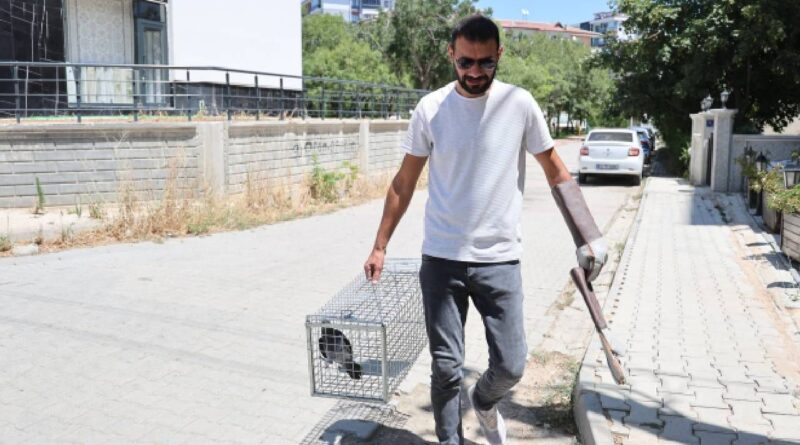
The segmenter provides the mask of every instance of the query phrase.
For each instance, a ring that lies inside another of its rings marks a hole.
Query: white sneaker
[[[481,410],[477,408],[474,402],[474,394],[476,387],[475,383],[468,388],[468,397],[478,419],[483,433],[491,445],[504,445],[506,442],[507,431],[504,421],[498,410],[496,405],[488,410]]]

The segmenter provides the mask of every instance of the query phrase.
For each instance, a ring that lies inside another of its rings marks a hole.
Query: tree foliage
[[[565,113],[578,125],[585,120],[592,126],[605,125],[614,120],[607,117],[615,115],[613,109],[608,106],[613,90],[613,83],[609,71],[590,65],[590,50],[579,43],[562,39],[552,39],[544,35],[511,35],[507,33],[504,40],[505,52],[499,68],[498,78],[529,90],[553,122],[554,126],[561,113]]]
[[[357,38],[350,25],[344,22],[341,17],[323,14],[316,14],[303,17],[303,73],[307,76],[354,80],[376,83],[398,84],[402,81],[389,66],[380,52],[372,47],[366,42]]]
[[[415,86],[426,90],[452,80],[452,67],[447,57],[447,45],[449,44],[451,31],[459,20],[471,14],[482,12],[486,15],[491,16],[491,9],[483,11],[476,7],[472,0],[401,0],[396,3],[395,10],[390,18],[393,31],[387,51],[391,58],[397,65],[410,74]]]
[[[619,12],[630,16],[625,26],[640,37],[630,41],[611,40],[607,51],[600,56],[600,63],[614,71],[618,78],[617,99],[625,111],[633,115],[649,114],[654,118],[671,150],[678,151],[688,142],[690,129],[687,117],[690,113],[698,111],[701,99],[710,93],[720,107],[719,94],[725,87],[734,91],[727,106],[739,109],[736,125],[738,131],[760,131],[767,124],[779,129],[800,113],[800,2],[775,0],[618,0],[615,6]]]
[[[425,89],[438,88],[455,79],[454,69],[447,53],[452,27],[464,17],[479,12],[491,16],[491,9],[481,10],[473,0],[397,0],[393,14],[382,13],[375,19],[355,24],[348,24],[338,16],[310,15],[303,18],[304,75],[396,84]],[[616,120],[619,111],[609,106],[613,95],[613,85],[609,70],[589,63],[590,50],[580,43],[538,35],[500,35],[505,50],[496,78],[528,89],[555,123],[564,112],[580,127],[580,122],[588,121],[590,125],[604,125]]]

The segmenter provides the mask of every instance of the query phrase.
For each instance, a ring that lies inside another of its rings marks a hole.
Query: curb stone
[[[614,445],[613,435],[607,418],[600,402],[599,394],[595,391],[591,382],[584,381],[579,378],[574,391],[574,397],[575,403],[573,409],[574,418],[579,430],[581,440],[584,445]],[[649,177],[642,189],[642,197],[634,220],[625,243],[625,248],[621,257],[606,298],[603,304],[604,314],[607,306],[614,306],[614,296],[617,292],[621,282],[620,270],[628,265],[630,256],[637,236],[648,194],[647,189],[650,182]],[[591,341],[587,347],[581,365],[581,369],[590,365],[594,358],[591,353],[600,350],[600,343],[596,333],[593,333]],[[613,327],[613,318],[608,321]]]

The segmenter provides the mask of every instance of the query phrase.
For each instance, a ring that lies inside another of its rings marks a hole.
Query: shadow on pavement
[[[668,441],[672,444],[725,443],[775,445],[799,445],[798,441],[773,438],[757,431],[770,425],[751,425],[754,431],[732,429],[706,419],[717,416],[720,423],[725,421],[731,415],[728,408],[713,408],[691,407],[695,410],[703,409],[700,418],[685,415],[689,406],[679,406],[669,402],[669,397],[662,402],[662,398],[656,398],[638,391],[631,391],[627,385],[619,386],[611,384],[598,384],[595,395],[602,399],[601,403],[588,404],[588,411],[592,412],[604,419],[605,415],[601,406],[607,407],[625,419],[625,426],[629,431],[627,442],[636,445],[652,442],[629,442],[637,435],[642,432],[652,435],[653,443],[657,441]],[[672,398],[676,400],[685,399],[686,395],[674,394]],[[589,391],[591,396],[594,391],[587,389],[583,393]],[[707,418],[703,419],[704,413]]]
[[[402,430],[409,416],[399,412],[392,406],[376,403],[359,402],[348,400],[340,400],[322,418],[300,443],[302,445],[329,445],[351,443],[372,443],[359,440],[369,440],[377,430],[385,429]],[[426,443],[419,438],[420,442],[406,442],[409,443]]]

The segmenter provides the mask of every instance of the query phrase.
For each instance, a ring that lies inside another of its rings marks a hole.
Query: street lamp
[[[755,159],[755,166],[758,172],[765,172],[768,168],[769,159],[765,156],[763,152],[759,152],[758,156]]]
[[[713,104],[713,100],[709,93],[709,95],[701,101],[701,107],[702,111],[706,112],[710,109]]]
[[[723,108],[727,108],[726,104],[729,99],[731,92],[726,87],[721,93],[720,97],[722,105]]]
[[[793,188],[800,183],[800,165],[794,164],[789,164],[784,167],[784,179],[786,188],[789,189]]]

